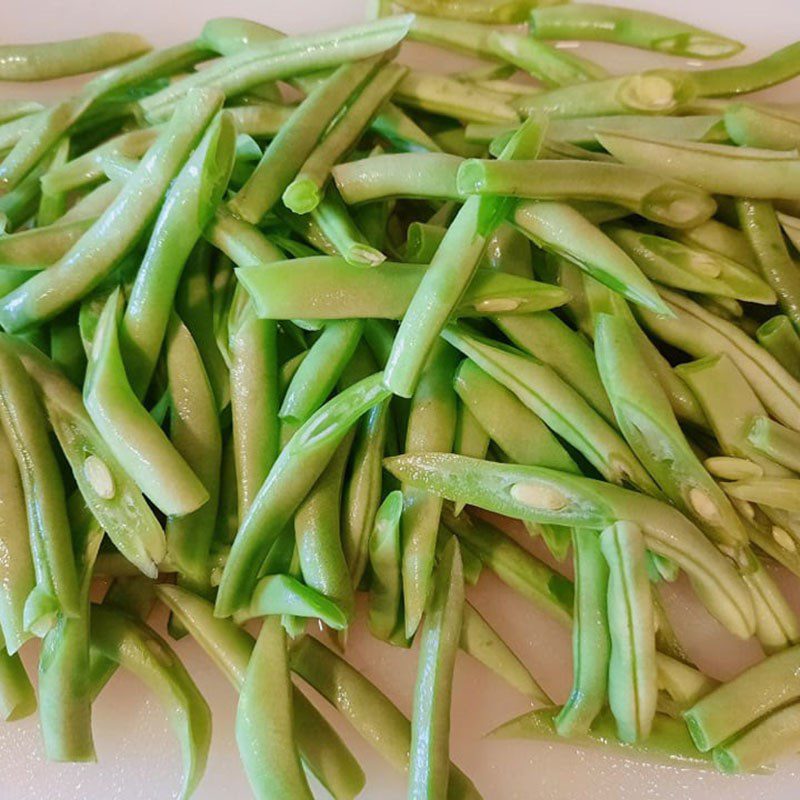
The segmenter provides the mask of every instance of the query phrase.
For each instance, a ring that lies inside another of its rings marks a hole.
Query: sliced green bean
[[[187,798],[193,793],[205,770],[211,735],[211,715],[208,705],[178,658],[166,642],[147,626],[118,611],[95,605],[91,612],[91,644],[93,649],[132,672],[152,689],[165,707],[180,741],[184,764],[184,774],[180,797]]]
[[[446,504],[443,511],[443,522],[448,529],[459,537],[465,549],[477,554],[488,569],[495,573],[500,580],[557,622],[568,626],[571,622],[573,607],[573,592],[571,582],[540,561],[508,536],[492,526],[488,522],[464,512],[456,518]]]
[[[800,43],[794,42],[763,58],[749,64],[698,71],[691,73],[699,97],[712,97],[736,95],[758,91],[787,81],[800,74]]]
[[[223,112],[211,123],[194,153],[190,157],[169,188],[134,283],[120,329],[120,342],[130,382],[137,395],[141,396],[149,384],[168,324],[170,311],[183,267],[226,188],[233,163],[235,132],[230,116]]]
[[[250,292],[260,317],[274,319],[291,319],[306,318],[339,320],[358,318],[378,318],[401,319],[409,307],[415,292],[423,281],[428,267],[385,262],[367,271],[346,263],[344,259],[325,256],[318,256],[279,262],[263,266],[243,267],[236,270],[237,276]],[[492,270],[479,269],[454,311],[456,316],[482,316],[499,312],[525,314],[560,305],[567,299],[567,293],[561,288]]]
[[[377,66],[375,59],[341,66],[328,78],[313,89],[266,149],[258,165],[248,180],[230,201],[229,206],[233,212],[247,221],[256,225],[277,201],[310,155],[330,122],[360,84],[370,76]]]
[[[674,180],[683,181],[713,193],[764,199],[796,197],[800,188],[800,160],[794,152],[782,152],[752,148],[742,148],[721,144],[691,142],[639,137],[627,133],[609,132],[598,132],[597,137],[604,148],[625,164],[646,169]]]
[[[392,491],[386,498],[377,510],[369,541],[369,562],[372,576],[370,581],[368,624],[371,632],[375,637],[389,642],[402,624],[402,578],[401,571],[402,551],[400,533],[400,522],[403,506],[403,497],[401,491]]]
[[[777,295],[779,304],[796,328],[800,328],[800,270],[789,254],[777,216],[771,203],[763,200],[740,199],[735,202],[740,224],[756,256],[756,261],[762,275]]]
[[[747,439],[751,445],[771,459],[796,472],[800,472],[800,433],[785,427],[765,416],[754,416],[747,432]]]
[[[651,492],[656,490],[652,480],[619,434],[567,383],[552,368],[530,356],[507,346],[499,345],[473,333],[464,326],[449,325],[442,336],[512,392],[551,429],[577,449],[610,481],[630,484]]]
[[[224,570],[217,600],[217,613],[225,617],[246,605],[257,581],[259,567],[269,548],[288,522],[294,512],[320,475],[349,429],[364,412],[387,397],[388,391],[381,385],[381,376],[377,374],[352,386],[324,405],[300,428],[280,454],[242,521],[229,558]]]
[[[617,738],[615,721],[610,711],[605,711],[596,719],[593,729],[583,736],[573,738],[563,743],[588,750],[602,747],[604,751],[615,751],[628,758],[649,763],[668,765],[682,765],[698,769],[712,770],[711,758],[698,751],[691,739],[682,720],[677,720],[663,714],[656,714],[649,738],[631,744],[622,742]],[[565,741],[557,735],[554,720],[559,711],[556,707],[535,710],[511,720],[490,733],[491,738],[508,739],[521,739],[550,742]]]
[[[623,165],[599,162],[577,162],[558,160],[517,163],[469,159],[460,166],[457,177],[457,189],[464,194],[499,195],[555,200],[596,200],[615,203],[655,221],[679,228],[692,227],[705,221],[715,212],[715,202],[707,194],[690,185],[671,180],[664,180],[653,173]]]
[[[781,651],[800,640],[800,627],[795,613],[784,597],[776,583],[760,561],[755,558],[755,569],[742,571],[742,576],[750,591],[756,615],[756,636],[765,652],[769,654]]]
[[[761,401],[780,422],[800,430],[800,403],[797,399],[800,388],[797,381],[767,352],[736,326],[708,312],[697,304],[681,295],[664,289],[661,293],[677,316],[671,319],[656,316],[642,309],[637,312],[649,331],[665,341],[697,358],[724,354],[731,359],[753,388]]]
[[[785,151],[796,149],[800,143],[800,119],[769,108],[759,107],[744,103],[737,103],[726,106],[724,117],[725,127],[732,141],[741,146]]]
[[[595,347],[600,374],[613,406],[616,418],[627,441],[670,500],[716,542],[733,547],[742,547],[747,541],[747,535],[735,510],[693,451],[673,414],[666,396],[653,378],[648,375],[646,364],[638,351],[628,325],[623,318],[602,314],[596,318]]]
[[[409,799],[440,798],[447,795],[449,772],[450,713],[453,675],[462,626],[464,599],[464,579],[458,539],[451,536],[434,575],[432,591],[422,632],[418,672],[414,697],[409,764]]]
[[[89,414],[109,448],[146,495],[166,514],[182,515],[195,510],[208,501],[209,494],[198,477],[137,399],[126,377],[121,355],[117,331],[117,293],[113,292],[106,303],[99,321],[86,383],[84,387],[84,402]]]
[[[784,315],[778,315],[761,324],[756,331],[756,337],[759,342],[796,380],[800,380],[800,335],[788,317]]]
[[[36,586],[26,599],[23,615],[23,623],[26,630],[40,636],[45,634],[56,622],[57,614],[76,618],[80,613],[80,596],[66,505],[65,492],[55,455],[49,442],[44,410],[34,393],[33,386],[24,367],[7,338],[3,336],[0,346],[0,420],[19,471],[24,494],[28,532],[36,580]]]
[[[62,311],[91,291],[135,245],[157,210],[166,188],[194,146],[223,99],[218,92],[204,91],[190,94],[174,115],[164,132],[143,159],[134,176],[128,180],[119,195],[79,241],[52,267],[36,276],[0,301],[0,320],[6,329],[12,332],[50,318]]]
[[[255,644],[252,636],[230,620],[217,618],[210,602],[176,586],[160,583],[156,589],[158,596],[181,621],[238,692],[243,685],[249,660]],[[299,690],[292,687],[295,733],[301,757],[305,764],[337,800],[353,800],[364,786],[364,774],[357,762],[333,728]]]
[[[736,635],[746,638],[755,630],[752,605],[746,588],[731,564],[702,534],[698,529],[675,509],[653,498],[609,484],[541,467],[496,464],[448,454],[410,454],[386,459],[384,463],[389,472],[400,479],[449,499],[468,503],[488,510],[529,521],[600,529],[624,518],[642,527],[648,549],[672,559],[686,572],[699,596],[710,612]]]
[[[331,169],[356,143],[373,118],[401,81],[406,69],[394,64],[389,64],[380,68],[376,74],[368,80],[357,96],[312,151],[282,194],[283,204],[296,213],[303,214],[313,211],[320,204],[324,187],[330,177]]]
[[[359,230],[338,193],[333,189],[329,189],[319,204],[311,213],[311,218],[332,245],[335,253],[341,255],[351,266],[374,267],[385,261],[386,256],[368,242],[364,234]]]
[[[577,5],[533,8],[530,17],[531,34],[542,39],[605,41],[690,58],[709,59],[726,58],[737,54],[745,47],[738,42],[674,19],[644,11],[594,4],[575,4]]]
[[[7,722],[17,721],[29,716],[35,712],[37,707],[36,695],[21,659],[18,653],[11,654],[4,646],[0,635],[0,720]]]
[[[346,717],[360,735],[397,769],[404,772],[409,769],[409,755],[411,743],[411,724],[406,716],[375,686],[343,659],[316,639],[306,636],[295,645],[290,654],[291,669],[308,683]],[[470,780],[455,766],[451,765],[446,798],[450,800],[479,800],[480,795]]]
[[[631,743],[646,739],[650,732],[656,711],[657,689],[652,597],[645,565],[645,546],[642,532],[634,523],[620,522],[605,529],[600,535],[600,545],[609,568],[608,589],[608,621],[611,643],[608,685],[609,705],[616,720],[619,739],[624,742]]]
[[[608,116],[620,114],[671,114],[695,98],[695,88],[689,75],[680,71],[668,70],[651,70],[642,73],[585,82],[521,97],[514,100],[513,105],[523,115],[529,115],[535,112],[543,112],[555,119],[592,116]]]
[[[586,735],[605,704],[611,648],[608,613],[606,608],[609,577],[609,569],[601,549],[601,541],[596,532],[578,529],[572,532],[574,556],[575,588],[574,622],[572,632],[573,666],[573,683],[569,698],[555,719],[555,725],[559,735],[569,737]]]
[[[800,488],[800,480],[793,478],[762,478],[754,480],[745,480],[726,483],[722,486],[729,495],[738,499],[772,507],[795,513],[800,512],[800,501],[797,493]]]

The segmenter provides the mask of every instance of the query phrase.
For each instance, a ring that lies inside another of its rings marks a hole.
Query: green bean
[[[400,520],[403,507],[403,497],[400,491],[395,490],[387,496],[376,512],[374,523],[369,539],[369,562],[372,576],[370,584],[368,621],[369,629],[375,637],[389,642],[402,625],[402,594]]]
[[[404,481],[452,500],[462,501],[488,510],[529,521],[601,529],[623,518],[642,527],[648,549],[672,559],[686,572],[699,596],[710,612],[736,635],[745,638],[752,634],[754,627],[753,609],[746,588],[730,563],[701,533],[698,529],[675,509],[653,498],[609,484],[541,467],[502,465],[446,454],[410,454],[386,459],[384,463],[389,472]]]
[[[247,667],[245,678],[241,688],[236,719],[236,740],[250,785],[258,798],[292,797],[301,800],[312,797],[300,760],[294,737],[294,723],[285,635],[278,618],[274,617],[265,620]]]
[[[669,499],[674,504],[714,541],[737,548],[747,543],[747,535],[736,512],[695,454],[673,414],[666,396],[653,378],[648,376],[646,364],[637,349],[625,319],[600,313],[596,323],[595,348],[600,375],[613,405],[616,418],[627,441]]]
[[[559,735],[568,737],[585,736],[605,704],[611,646],[606,598],[609,579],[609,570],[600,547],[601,540],[594,531],[575,529],[572,534],[574,557],[575,587],[574,622],[572,632],[573,664],[573,684],[569,698],[555,719],[555,725]]]
[[[783,213],[778,212],[778,218],[784,232],[791,242],[795,249],[800,249],[800,219]]]
[[[13,348],[4,336],[0,343],[0,422],[14,457],[22,483],[36,584],[25,601],[23,619],[24,629],[41,637],[55,624],[58,613],[74,618],[80,614],[79,592],[63,483],[55,456],[49,441],[43,408],[34,393],[29,376]]]
[[[477,458],[484,458],[488,450],[490,439],[488,432],[483,428],[467,405],[462,402],[458,404],[456,424],[454,435],[453,450],[456,454]]]
[[[673,113],[695,97],[695,88],[690,75],[679,71],[669,70],[651,70],[642,73],[585,82],[517,98],[512,103],[522,116],[542,111],[554,119],[593,116],[608,116],[622,114],[651,114],[660,115]]]
[[[546,466],[578,474],[579,470],[569,454],[539,418],[531,411],[507,388],[498,382],[469,359],[464,359],[455,372],[454,387],[465,407],[470,409],[479,423],[508,458],[515,463]]]
[[[573,603],[572,583],[550,568],[506,535],[485,521],[465,512],[456,518],[446,504],[443,511],[443,522],[450,531],[459,537],[465,549],[477,555],[488,569],[495,573],[500,580],[559,623],[570,625]]]
[[[36,226],[45,226],[57,221],[65,213],[67,204],[67,193],[48,191],[42,184],[42,190],[36,215]],[[48,163],[47,170],[42,174],[41,182],[53,170],[63,165],[68,160],[70,149],[70,137],[63,137],[54,149]]]
[[[382,459],[385,453],[388,437],[393,425],[389,400],[385,400],[380,404],[370,409],[358,424],[349,478],[346,484],[342,501],[342,544],[353,587],[357,587],[363,576],[382,492]]]
[[[197,87],[216,87],[228,96],[234,96],[266,82],[312,72],[369,57],[392,49],[405,37],[411,22],[411,16],[405,15],[337,30],[283,39],[246,49],[239,53],[219,59],[214,65],[139,101],[147,120],[152,122],[168,114],[174,103],[190,90]]]
[[[723,488],[729,495],[738,499],[772,507],[795,513],[800,512],[800,502],[796,493],[800,487],[800,480],[793,478],[761,478],[754,480],[743,480],[723,484]]]
[[[667,17],[643,11],[619,8],[597,4],[578,4],[580,5],[533,8],[530,17],[531,34],[542,39],[593,40],[610,42],[690,58],[713,59],[730,57],[740,52],[744,47],[741,43]]]
[[[209,126],[200,143],[172,184],[164,201],[135,281],[120,329],[120,342],[129,378],[134,391],[141,396],[149,384],[168,324],[169,315],[183,266],[201,235],[227,185],[232,166],[235,132],[230,116],[223,112]]]
[[[200,92],[189,96],[173,117],[164,132],[143,159],[135,174],[126,184],[118,196],[79,241],[51,268],[33,278],[0,301],[0,320],[7,331],[15,331],[50,318],[83,297],[105,278],[119,260],[131,250],[157,210],[165,189],[180,167],[222,101],[221,94],[214,92]]]
[[[258,138],[276,136],[284,125],[288,122],[294,110],[293,106],[287,106],[266,102],[261,102],[255,105],[230,106],[226,108],[232,116],[239,132]]]
[[[279,411],[281,419],[297,424],[304,422],[324,403],[356,349],[363,331],[363,323],[359,320],[335,320],[327,323],[321,335],[311,348],[307,357],[303,360],[288,387]]]
[[[278,455],[280,442],[278,411],[279,393],[277,367],[277,328],[273,322],[258,319],[252,302],[241,289],[236,288],[228,319],[228,341],[230,354],[232,435],[239,514],[245,514]]]
[[[600,547],[609,567],[608,590],[608,621],[611,643],[608,683],[609,706],[617,722],[618,737],[622,742],[633,743],[647,738],[655,716],[657,693],[653,608],[650,587],[645,566],[645,545],[641,530],[633,523],[619,522],[605,529],[600,536]]]
[[[375,686],[343,659],[316,639],[305,636],[291,649],[290,662],[292,670],[308,683],[346,717],[360,735],[397,769],[404,772],[408,770],[411,741],[411,724],[405,715]],[[451,764],[446,798],[450,800],[478,800],[481,796],[470,780],[455,766]]]
[[[337,604],[341,610],[341,621],[335,626],[338,630],[347,626],[354,612],[354,594],[340,530],[343,513],[342,491],[354,434],[352,429],[345,437],[321,475],[297,510],[294,521],[295,538],[303,577],[306,584]]]
[[[369,408],[385,399],[388,393],[381,383],[381,376],[376,374],[350,387],[316,411],[295,434],[279,456],[242,521],[223,575],[217,600],[217,614],[228,616],[247,603],[257,581],[259,567],[269,548],[320,475],[349,429]]]
[[[216,404],[200,355],[190,333],[177,317],[172,316],[166,338],[166,361],[170,402],[170,440],[177,451],[200,479],[209,496],[208,501],[192,513],[167,519],[166,536],[168,558],[179,574],[179,582],[189,586],[200,594],[210,589],[208,560],[218,509],[220,468],[222,455],[222,441]]]
[[[585,400],[550,367],[527,355],[508,347],[499,346],[461,326],[450,325],[443,333],[443,337],[512,392],[551,429],[578,450],[610,481],[630,484],[648,491],[655,491],[655,485],[622,438]]]
[[[776,315],[759,326],[756,332],[756,337],[758,341],[796,380],[800,380],[800,336],[788,317],[784,315]]]
[[[764,472],[762,467],[749,459],[730,456],[713,456],[705,459],[703,463],[709,473],[717,478],[728,480],[737,480],[757,478],[763,477]]]
[[[723,355],[703,359],[680,366],[679,371],[701,404],[722,450],[726,454],[751,460],[762,469],[764,475],[771,477],[790,477],[792,472],[762,454],[749,440],[750,425],[759,417],[766,415],[766,410],[743,375],[729,357]]]
[[[5,45],[0,48],[0,81],[42,81],[96,71],[126,61],[151,49],[149,43],[137,34],[117,33],[104,33],[99,35],[57,42],[19,45]]]
[[[741,103],[727,105],[724,115],[725,127],[732,141],[741,146],[785,151],[796,149],[800,143],[800,120],[796,117],[787,115],[772,109]]]
[[[32,100],[16,99],[11,98],[0,101],[0,123],[11,121],[23,117],[28,116],[36,112],[43,110],[44,106],[40,103]]]
[[[457,199],[461,197],[456,186],[456,174],[462,159],[457,156],[441,153],[397,153],[374,156],[333,166],[332,173],[337,188],[345,202],[350,205],[395,197],[417,197],[437,199]]]
[[[785,427],[765,416],[755,416],[751,420],[747,436],[748,442],[760,452],[789,469],[800,472],[800,433]]]
[[[756,261],[762,275],[777,295],[779,304],[796,328],[800,328],[800,271],[792,259],[787,248],[779,222],[772,204],[768,202],[748,199],[740,199],[735,202],[740,224],[756,256]]]
[[[297,108],[288,122],[283,126],[268,147],[255,170],[246,183],[229,202],[229,206],[234,213],[251,223],[258,223],[276,202],[312,152],[328,125],[353,92],[373,73],[377,65],[376,59],[341,66],[327,79],[319,84]]]
[[[797,667],[800,647],[796,646],[773,655],[744,671],[703,698],[685,713],[684,717],[690,733],[697,747],[704,753],[781,706],[785,706],[797,699],[799,693]]]
[[[39,688],[41,725],[46,754],[49,760],[74,762],[91,761],[96,759],[91,724],[92,683],[89,666],[90,618],[90,606],[89,595],[94,564],[104,533],[86,507],[81,497],[76,495],[76,511],[69,515],[73,533],[81,609],[78,617],[70,618],[61,615],[55,625],[44,637],[39,663]]]
[[[584,82],[604,79],[609,75],[604,69],[581,58],[530,37],[513,33],[494,31],[488,36],[488,49],[493,56],[499,57],[531,75],[548,87],[555,88]]]
[[[85,221],[91,226],[96,220],[98,215],[104,212],[118,196],[122,189],[122,182],[114,180],[102,184],[87,193],[82,197],[65,213],[60,222],[64,224]]]
[[[508,274],[530,279],[534,277],[533,270],[533,262],[530,243],[523,234],[508,223],[502,223],[491,235],[488,240],[484,257],[484,261],[488,267]]]
[[[422,632],[418,672],[414,697],[409,765],[409,798],[440,798],[446,796],[449,776],[449,755],[450,717],[453,674],[462,625],[464,600],[464,583],[462,562],[457,538],[451,536],[434,575],[431,596]]]
[[[586,341],[553,314],[547,311],[523,316],[499,315],[492,318],[494,322],[513,344],[551,367],[583,396],[585,400],[610,423],[616,425],[614,414],[599,375],[592,350]]]
[[[254,644],[252,636],[230,620],[214,617],[212,603],[176,586],[161,584],[155,588],[159,597],[183,623],[237,691],[241,690]],[[333,728],[297,688],[292,687],[295,733],[300,754],[305,764],[337,800],[353,800],[364,786],[364,775],[358,764]]]
[[[800,43],[795,42],[784,47],[763,58],[749,64],[694,72],[691,75],[699,96],[704,97],[728,96],[754,92],[785,82],[800,74]]]
[[[93,515],[121,553],[149,577],[155,578],[165,554],[164,532],[136,486],[105,443],[86,412],[80,393],[58,370],[52,363],[32,347],[4,336],[1,341],[15,350],[42,394],[48,417],[80,491]]]
[[[92,220],[85,220],[69,223],[60,220],[53,225],[26,230],[0,237],[0,290],[4,294],[20,285],[29,275],[29,270],[44,268],[58,260],[80,237],[92,225]]]
[[[658,337],[698,358],[723,353],[730,358],[752,386],[761,401],[780,422],[800,430],[800,407],[796,399],[797,383],[770,354],[754,342],[734,325],[707,312],[694,302],[668,290],[662,290],[662,295],[677,316],[671,320],[656,316],[647,311],[639,310],[638,314],[648,329]]]
[[[769,654],[781,651],[800,640],[800,626],[794,611],[789,605],[769,573],[758,559],[755,559],[755,569],[742,571],[742,577],[749,588],[756,614],[756,636],[765,652]]]
[[[678,708],[683,709],[687,708],[718,686],[718,682],[706,676],[698,670],[679,660],[658,651],[656,657],[657,680],[659,690],[666,691]],[[653,723],[657,725],[658,716]]]
[[[604,227],[603,231],[634,260],[648,277],[665,285],[689,291],[749,301],[764,304],[773,304],[777,297],[767,283],[749,269],[722,255],[619,224],[613,223]]]
[[[328,190],[320,203],[311,213],[311,218],[332,245],[335,253],[341,255],[351,266],[374,267],[385,261],[386,256],[368,242],[364,234],[359,230],[338,193],[333,188]]]
[[[117,329],[117,294],[115,290],[106,303],[99,321],[86,383],[84,387],[84,402],[91,417],[111,451],[154,504],[166,514],[186,514],[197,509],[208,501],[208,492],[185,460],[138,401],[126,377],[120,351]]]
[[[596,720],[592,730],[581,736],[570,739],[568,744],[579,748],[594,749],[599,746],[635,760],[664,765],[678,765],[707,770],[712,769],[711,758],[699,752],[693,743],[682,721],[662,714],[656,714],[649,738],[631,744],[619,741],[616,735],[614,718],[609,711],[603,711]],[[555,718],[558,712],[558,707],[540,709],[524,714],[500,726],[489,734],[492,738],[508,739],[508,738],[550,742],[562,741],[555,730]]]
[[[251,294],[259,316],[272,319],[289,319],[306,318],[339,320],[359,318],[376,318],[401,319],[408,308],[416,291],[423,281],[428,267],[386,262],[368,270],[353,267],[340,258],[319,256],[283,261],[273,264],[239,268],[235,273]],[[501,311],[525,314],[559,305],[566,300],[566,292],[560,288],[491,270],[479,269],[454,311],[456,316],[483,316]]]
[[[394,148],[402,152],[416,153],[435,152],[440,150],[438,144],[404,112],[399,108],[390,102],[385,104],[377,116],[372,122],[371,129],[390,142]]]
[[[704,250],[721,254],[734,261],[755,271],[755,256],[745,235],[740,231],[714,219],[711,219],[696,227],[678,232],[670,232],[669,235],[686,244],[698,247]]]
[[[202,777],[205,768],[211,736],[211,714],[206,702],[181,663],[167,643],[147,626],[118,611],[95,605],[91,612],[91,644],[93,649],[131,671],[151,688],[165,707],[180,741],[184,764],[184,774],[180,797],[185,799],[191,795]]]
[[[405,75],[399,83],[394,96],[397,103],[441,115],[474,122],[517,122],[519,117],[516,111],[499,95],[456,80],[447,76],[414,70]]]
[[[404,506],[401,524],[403,547],[402,571],[406,637],[411,638],[418,627],[430,593],[434,568],[436,540],[440,522],[441,498],[404,484],[401,488],[403,492]],[[406,435],[405,452],[451,452],[456,424],[456,398],[452,385],[456,362],[456,352],[442,341],[437,341],[412,398]]]
[[[722,144],[669,141],[662,139],[638,137],[627,133],[598,132],[597,137],[603,147],[625,164],[653,171],[670,179],[686,182],[712,193],[736,195],[759,199],[784,198],[790,199],[797,195],[800,175],[800,162],[795,153],[734,147]]]
[[[0,649],[10,659],[31,635],[25,630],[24,611],[26,599],[34,589],[36,582],[29,537],[25,498],[20,472],[15,459],[15,453],[4,430],[0,427],[0,519],[0,547],[5,556],[0,565],[0,638],[2,642]]]
[[[473,160],[464,161],[458,170],[457,187],[462,194],[507,195],[537,199],[560,200],[564,199],[597,200],[615,203],[655,221],[679,228],[692,227],[705,221],[714,213],[715,203],[707,194],[687,184],[661,178],[652,173],[618,164],[595,162],[548,161],[544,160],[512,164],[508,162]]]
[[[282,195],[284,205],[296,213],[303,214],[313,211],[320,204],[324,187],[330,177],[331,169],[355,144],[385,101],[389,98],[406,72],[405,68],[392,64],[381,67],[367,82],[360,92],[318,144],[314,148]]]
[[[0,634],[0,720],[10,722],[19,720],[29,716],[35,712],[37,705],[36,695],[21,659],[18,653],[10,653],[5,647]]]

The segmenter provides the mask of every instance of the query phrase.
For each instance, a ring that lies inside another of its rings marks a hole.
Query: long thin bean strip
[[[236,720],[236,739],[248,779],[256,797],[264,799],[288,797],[311,800],[312,795],[302,769],[294,737],[292,694],[288,665],[285,634],[277,616],[265,620],[249,662],[240,694]]]
[[[800,334],[786,315],[777,315],[759,326],[756,332],[756,337],[759,342],[796,380],[800,380]]]
[[[48,319],[62,311],[91,291],[135,245],[160,205],[165,190],[191,151],[223,99],[219,92],[205,90],[190,94],[176,111],[163,133],[142,160],[133,177],[128,180],[118,196],[79,241],[52,267],[36,276],[0,301],[0,324],[12,332]]]
[[[411,724],[405,715],[377,688],[338,655],[315,639],[305,636],[291,651],[290,662],[292,669],[344,715],[364,739],[374,747],[397,769],[404,772],[408,770],[411,739]],[[456,767],[451,764],[446,797],[450,800],[479,800],[480,795],[470,780]]]
[[[452,536],[447,544],[434,577],[432,592],[422,632],[417,683],[415,690],[411,737],[409,779],[409,799],[438,798],[446,796],[449,776],[449,754],[450,718],[453,672],[462,626],[464,599],[464,578],[458,539]]]
[[[41,81],[96,71],[128,60],[150,49],[149,45],[141,36],[125,33],[106,33],[93,36],[50,43],[0,46],[0,81]]]
[[[796,472],[800,472],[800,433],[785,427],[765,416],[757,416],[752,419],[747,435],[747,439],[752,445],[771,459]]]
[[[91,418],[111,450],[144,492],[163,513],[180,515],[194,511],[208,501],[208,492],[191,468],[137,399],[127,379],[122,361],[117,330],[117,290],[107,300],[99,321],[87,378],[84,388],[84,402]]]
[[[800,270],[789,254],[777,216],[771,203],[762,200],[740,199],[735,202],[741,226],[755,254],[760,272],[775,292],[782,309],[796,327],[800,330]]]
[[[650,586],[646,573],[644,540],[640,529],[633,523],[619,522],[600,533],[600,545],[609,567],[608,592],[608,620],[611,642],[608,685],[609,705],[617,722],[618,735],[621,741],[631,743],[648,738],[656,710],[657,693],[653,609]]]
[[[392,491],[380,506],[375,516],[374,524],[369,540],[369,562],[372,573],[372,578],[370,586],[368,624],[373,636],[388,642],[398,629],[402,621],[402,585],[401,566],[402,552],[400,534],[400,522],[403,505],[402,492]]]
[[[16,462],[24,492],[28,531],[37,585],[26,599],[24,610],[24,628],[37,635],[43,635],[55,624],[57,614],[76,618],[80,613],[80,598],[63,482],[55,456],[49,441],[44,412],[25,369],[5,336],[0,342],[0,422]]]
[[[731,139],[740,146],[780,150],[792,150],[797,148],[800,143],[800,120],[796,117],[785,115],[775,110],[742,103],[728,105],[725,111],[724,120],[726,129]]]
[[[713,478],[709,475],[685,438],[664,394],[654,379],[650,377],[625,320],[601,313],[596,322],[595,348],[601,377],[611,400],[617,420],[627,441],[670,500],[714,540],[727,546],[742,547],[747,541],[747,535],[739,517]]]
[[[184,773],[180,797],[187,798],[191,795],[202,777],[206,764],[211,736],[211,713],[206,702],[180,661],[166,642],[147,626],[118,611],[95,605],[91,612],[91,643],[93,648],[132,672],[154,691],[165,708],[180,740],[184,763]]]
[[[387,397],[388,392],[382,385],[380,375],[376,374],[352,386],[320,408],[295,434],[279,456],[242,521],[229,558],[222,575],[217,601],[217,613],[225,617],[246,605],[258,579],[258,569],[269,548],[320,475],[349,429],[364,412]]]
[[[181,621],[238,692],[242,689],[249,660],[255,643],[251,635],[230,620],[215,617],[211,603],[177,586],[160,584],[156,590],[159,597]],[[363,788],[365,775],[354,758],[333,728],[297,688],[292,687],[294,719],[297,742],[303,762],[337,800],[353,800]]]
[[[692,227],[705,221],[715,212],[715,202],[706,194],[690,184],[694,181],[683,175],[690,183],[662,179],[655,174],[643,170],[653,168],[651,163],[636,162],[641,169],[610,163],[555,160],[543,160],[518,163],[470,159],[458,169],[457,188],[462,194],[500,195],[555,200],[597,200],[615,203],[654,221],[680,228]],[[660,163],[655,171],[663,171]]]
[[[762,199],[782,198],[789,199],[796,197],[800,188],[800,160],[796,153],[733,147],[723,144],[670,141],[663,139],[638,137],[631,134],[606,131],[597,133],[598,139],[605,149],[625,164],[644,169],[649,169],[658,174],[699,187],[709,192]]]
[[[370,318],[402,319],[426,272],[425,266],[385,262],[367,271],[346,263],[345,259],[323,256],[289,260],[263,266],[241,267],[235,272],[252,297],[259,315],[271,319],[294,319],[303,318],[326,319]],[[454,311],[456,316],[483,316],[501,311],[517,314],[525,314],[560,305],[567,299],[567,292],[560,288],[491,270],[479,269]]]
[[[538,8],[532,10],[530,18],[531,35],[544,39],[595,40],[611,42],[691,58],[708,59],[725,58],[735,55],[744,48],[740,43],[673,19],[648,12],[589,3],[582,3],[573,5]]]
[[[622,519],[634,522],[642,528],[648,548],[675,561],[688,575],[697,593],[710,612],[736,635],[746,638],[754,631],[753,609],[747,589],[728,560],[705,538],[699,530],[675,509],[653,498],[609,484],[541,467],[502,465],[446,454],[411,454],[385,459],[386,468],[398,478],[452,500],[466,502],[488,510],[529,521],[599,529]]]
[[[572,534],[576,588],[572,637],[574,678],[570,696],[555,720],[556,729],[561,736],[571,737],[588,733],[594,720],[605,705],[611,647],[606,599],[608,588],[609,570],[601,549],[600,537],[593,531],[577,529]]]
[[[2,342],[13,347],[42,394],[48,417],[80,491],[89,509],[121,553],[149,577],[155,578],[166,549],[163,530],[136,485],[115,457],[92,422],[84,406],[80,393],[46,357],[33,347],[3,335]]]

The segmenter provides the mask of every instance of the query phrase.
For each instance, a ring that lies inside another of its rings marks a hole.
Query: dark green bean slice
[[[446,796],[449,776],[450,712],[453,674],[462,626],[464,599],[464,580],[458,538],[450,537],[433,578],[432,592],[423,626],[412,720],[409,777],[409,799],[440,798]]]

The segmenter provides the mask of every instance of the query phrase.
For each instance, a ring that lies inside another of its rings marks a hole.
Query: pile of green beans
[[[705,61],[735,56],[741,43],[668,17],[605,5],[547,0],[369,0],[366,23],[294,37],[245,18],[210,19],[192,40],[158,51],[136,34],[109,33],[61,42],[0,46],[0,85],[102,72],[50,105],[0,98],[0,716],[9,722],[39,712],[45,754],[55,761],[92,761],[92,704],[120,666],[155,690],[181,745],[184,799],[202,783],[212,735],[211,710],[168,640],[189,635],[238,691],[235,736],[248,781],[259,800],[311,800],[312,775],[335,800],[355,799],[366,785],[361,765],[316,706],[327,701],[390,765],[407,774],[410,800],[480,799],[480,789],[450,760],[451,710],[461,650],[537,706],[493,735],[612,749],[627,757],[732,773],[759,771],[800,748],[800,619],[775,578],[776,570],[800,571],[800,112],[745,96],[800,75],[800,42],[746,64],[688,71],[679,64],[621,74],[556,43],[592,40]],[[568,696],[552,698],[475,604],[471,589],[487,571],[572,635],[572,687]],[[766,658],[729,681],[703,672],[675,633],[659,592],[682,572],[706,611],[734,637],[758,640]],[[413,703],[404,711],[347,661],[348,640],[357,629],[394,648],[420,645]],[[415,70],[395,58],[406,39],[477,58],[477,66],[448,74]],[[39,638],[38,698],[19,655]],[[157,602],[170,612],[165,637],[148,620]],[[525,537],[541,537],[549,564],[526,546]],[[517,519],[520,536],[511,536],[492,514]]]

